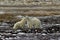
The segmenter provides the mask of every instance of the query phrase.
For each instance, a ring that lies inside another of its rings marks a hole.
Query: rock
[[[9,40],[9,38],[5,38],[5,40]]]
[[[18,40],[15,36],[13,39],[14,40]]]
[[[48,34],[42,33],[43,37],[44,36]]]
[[[3,23],[0,25],[4,26],[8,26],[8,24],[7,23]]]
[[[10,37],[7,39],[12,40],[13,40],[13,37]]]
[[[12,36],[16,37],[18,35],[16,34],[12,34]]]
[[[26,37],[25,33],[18,33],[17,36],[24,37],[22,36]]]

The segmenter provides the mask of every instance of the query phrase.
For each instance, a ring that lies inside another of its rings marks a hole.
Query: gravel
[[[41,22],[42,24],[42,28],[35,29],[31,29],[25,30],[18,29],[15,31],[11,28],[13,27],[10,27],[11,24],[4,23],[0,23],[5,25],[0,25],[0,40],[60,40],[60,18],[59,20],[60,16],[55,16],[57,17],[53,16],[53,17],[49,17],[43,18],[45,17],[40,17]],[[57,19],[58,19],[58,20],[57,21]],[[26,31],[26,32],[25,33],[25,31]]]

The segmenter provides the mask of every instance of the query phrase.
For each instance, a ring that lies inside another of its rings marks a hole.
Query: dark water
[[[42,28],[35,29],[31,29],[23,30],[25,29],[21,30],[22,29],[13,30],[12,28],[14,24],[13,22],[0,22],[0,40],[60,40],[60,16],[49,16],[47,17],[38,17],[41,21],[42,25],[41,23],[42,27]]]

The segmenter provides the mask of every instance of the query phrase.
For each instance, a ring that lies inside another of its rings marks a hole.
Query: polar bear
[[[21,21],[15,23],[13,27],[13,29],[23,28],[24,27],[27,20],[26,17],[23,17]]]
[[[26,16],[22,18],[22,20],[14,24],[14,25],[13,29],[24,28],[25,26],[25,24],[27,24],[27,28],[40,28],[41,26],[41,22],[38,18],[34,17],[30,17]]]
[[[28,28],[41,28],[41,22],[38,18],[34,17],[27,17],[27,22]]]

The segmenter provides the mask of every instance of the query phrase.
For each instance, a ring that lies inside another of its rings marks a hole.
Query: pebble
[[[14,40],[17,40],[16,36],[15,38],[14,36]]]
[[[17,32],[20,32],[22,30],[17,30]]]
[[[18,36],[16,36],[17,40],[21,40],[22,38]]]
[[[1,34],[0,37],[1,39]]]
[[[8,24],[7,23],[3,23],[0,25],[4,26],[8,26]]]
[[[54,31],[54,29],[51,30]]]
[[[26,36],[25,33],[18,33],[17,36],[22,36],[20,37],[25,36]]]
[[[17,33],[21,32],[23,30],[16,30],[18,31],[14,31]]]
[[[52,39],[49,40],[56,40],[54,39],[50,38]]]
[[[47,31],[45,29],[40,33],[43,33],[47,34]]]
[[[11,37],[9,37],[9,40],[13,40],[13,38]]]
[[[17,35],[18,34],[13,34],[11,35],[16,37]]]
[[[41,34],[44,36],[47,34],[43,33]]]
[[[9,40],[9,38],[5,38],[5,40]]]
[[[25,35],[25,33],[17,33],[20,35]]]

